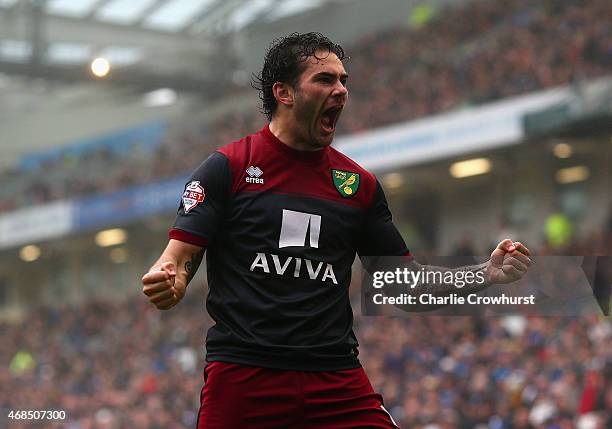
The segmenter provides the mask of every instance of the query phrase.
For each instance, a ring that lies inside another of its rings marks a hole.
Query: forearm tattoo
[[[185,270],[187,274],[187,283],[189,283],[195,275],[202,261],[204,254],[205,250],[203,249],[198,252],[192,254],[191,259],[185,262]]]

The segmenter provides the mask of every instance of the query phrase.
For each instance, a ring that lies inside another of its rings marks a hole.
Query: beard
[[[298,134],[301,140],[313,148],[321,149],[331,144],[331,138],[324,138],[319,127],[320,114],[322,106],[314,100],[310,100],[302,96],[298,88],[296,88],[295,97],[294,117],[296,122]]]

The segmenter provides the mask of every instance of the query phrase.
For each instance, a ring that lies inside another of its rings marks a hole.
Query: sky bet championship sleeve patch
[[[355,195],[358,189],[360,180],[359,174],[350,172],[343,171],[332,169],[332,176],[333,182],[340,195],[347,198]]]
[[[187,213],[196,206],[200,203],[204,201],[205,195],[204,190],[199,181],[192,181],[187,185],[182,198],[185,213]]]

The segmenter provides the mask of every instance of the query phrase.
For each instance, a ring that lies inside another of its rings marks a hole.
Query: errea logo
[[[264,183],[264,179],[262,178],[263,172],[259,167],[255,166],[250,166],[246,171],[247,175],[249,176],[245,178],[246,183],[251,183],[262,184]]]

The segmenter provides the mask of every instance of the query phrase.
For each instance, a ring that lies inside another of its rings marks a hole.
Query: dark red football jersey
[[[206,307],[216,323],[208,332],[206,344],[208,361],[221,361],[279,369],[327,371],[359,367],[357,341],[352,329],[353,316],[348,295],[352,264],[357,253],[361,256],[382,255],[397,256],[409,253],[393,222],[381,186],[373,175],[330,146],[315,152],[296,151],[279,141],[266,126],[259,132],[223,147],[211,155],[193,174],[186,186],[175,224],[170,233],[171,238],[206,247],[209,290]]]

